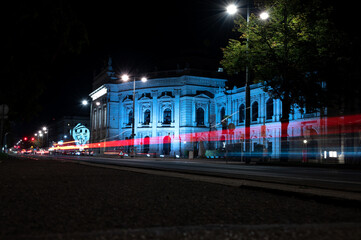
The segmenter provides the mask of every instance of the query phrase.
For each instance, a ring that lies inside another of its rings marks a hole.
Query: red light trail
[[[306,128],[310,128],[316,124],[319,128],[319,132],[315,131],[308,131],[307,136],[312,137],[316,136],[326,138],[331,135],[347,134],[348,133],[361,132],[361,115],[349,115],[351,116],[332,117],[322,118],[300,121],[296,120],[289,123],[289,133],[291,128],[301,130],[301,131],[294,131],[290,137],[305,137],[305,132],[302,132]],[[208,131],[193,133],[181,134],[178,136],[168,136],[175,142],[191,143],[193,142],[204,141],[211,142],[231,139],[239,141],[240,140],[244,140],[245,127],[241,127],[232,131],[233,130],[224,130]],[[135,138],[135,139],[104,141],[77,146],[74,141],[65,142],[61,145],[57,144],[49,150],[72,150],[87,149],[119,147],[136,146],[140,146],[144,144],[144,138]],[[268,135],[269,136],[260,137],[261,128],[262,124],[258,124],[255,126],[251,126],[250,131],[253,138],[277,138],[281,137],[280,135],[276,136]],[[166,136],[149,137],[149,144],[162,144]],[[280,129],[281,125],[280,121],[275,123],[267,123],[266,127],[264,131],[272,129]]]

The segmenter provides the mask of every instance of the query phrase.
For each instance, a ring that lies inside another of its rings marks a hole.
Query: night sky
[[[222,55],[221,48],[226,46],[228,39],[236,36],[232,29],[234,25],[233,18],[225,14],[225,8],[230,1],[219,0],[147,1],[113,1],[109,0],[95,1],[78,1],[56,0],[69,8],[78,21],[83,24],[88,36],[88,43],[79,54],[66,54],[58,56],[50,71],[51,78],[43,83],[44,91],[39,100],[40,109],[29,122],[24,121],[18,126],[19,131],[30,134],[39,128],[65,115],[89,115],[89,107],[81,106],[81,100],[88,97],[92,90],[93,75],[99,73],[106,64],[109,56],[113,58],[113,66],[117,73],[126,72],[131,74],[144,73],[159,70],[169,70],[186,67],[217,71]],[[348,28],[353,32],[354,20],[358,19],[357,14],[349,13],[350,7],[340,3],[341,9],[335,8],[341,15],[335,14],[339,19],[339,24]],[[18,7],[28,8],[32,4],[27,1],[24,6],[21,1],[15,3],[7,10],[16,12]],[[244,15],[245,11],[243,1],[238,1],[240,13]],[[48,36],[46,28],[34,34]],[[10,30],[13,23],[2,21],[9,25]],[[33,7],[43,6],[39,3]],[[47,51],[45,44],[43,51]]]
[[[54,81],[46,82],[46,90],[41,99],[42,110],[35,121],[44,124],[65,115],[88,114],[88,107],[83,107],[80,103],[82,99],[87,97],[92,90],[91,85],[94,74],[99,73],[105,65],[109,56],[113,58],[113,66],[117,72],[141,73],[158,70],[172,70],[178,67],[183,68],[187,65],[192,68],[197,68],[217,71],[222,54],[220,48],[226,46],[227,40],[232,34],[233,20],[225,14],[224,9],[226,5],[224,1],[218,0],[150,1],[135,1],[129,2],[104,0],[100,2],[82,1],[68,3],[78,18],[84,24],[88,34],[89,44],[79,55],[62,56],[56,68],[60,71],[54,75]]]

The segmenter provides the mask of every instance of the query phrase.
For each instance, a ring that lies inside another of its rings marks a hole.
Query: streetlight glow
[[[260,14],[260,18],[263,20],[265,20],[269,18],[269,14],[267,12],[263,12]]]
[[[230,15],[234,15],[238,10],[236,5],[235,4],[231,4],[227,6],[226,9],[227,13]]]
[[[82,105],[86,106],[88,103],[88,101],[86,100],[82,100]]]
[[[141,80],[143,82],[147,82],[147,78],[146,77],[142,77]]]
[[[124,81],[128,81],[129,80],[129,76],[127,74],[123,74],[121,77],[122,80]]]

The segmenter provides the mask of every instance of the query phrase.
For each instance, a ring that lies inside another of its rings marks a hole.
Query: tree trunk
[[[283,99],[282,104],[282,108],[281,127],[281,154],[280,161],[283,162],[287,162],[288,160],[289,145],[288,138],[289,115],[291,106],[290,101],[287,100],[289,99]]]

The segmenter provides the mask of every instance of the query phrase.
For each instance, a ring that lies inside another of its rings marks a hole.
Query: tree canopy
[[[252,13],[248,22],[240,15],[235,21],[236,25],[235,31],[239,32],[239,39],[230,39],[227,47],[223,49],[224,56],[221,63],[228,73],[240,72],[248,65],[254,80],[263,82],[267,91],[276,99],[280,99],[289,106],[296,104],[301,107],[305,107],[313,109],[319,107],[324,103],[322,83],[323,79],[320,73],[324,68],[323,64],[325,58],[333,57],[333,46],[337,45],[339,40],[336,31],[332,30],[332,22],[328,19],[333,8],[325,6],[318,0],[273,0],[265,7],[270,17],[264,21],[256,14]]]
[[[248,21],[240,15],[235,21],[236,25],[235,29],[239,34],[239,39],[230,39],[227,47],[223,49],[224,56],[221,63],[229,74],[241,71],[247,66],[252,74],[254,81],[264,83],[265,90],[274,98],[282,100],[281,133],[281,149],[282,155],[281,160],[287,160],[288,144],[288,133],[289,115],[295,107],[300,107],[301,112],[305,108],[310,111],[323,108],[325,101],[325,83],[327,79],[323,73],[330,68],[325,64],[336,57],[336,50],[342,40],[331,20],[332,8],[320,0],[272,0],[263,8],[269,13],[269,19],[262,20],[256,13],[252,13]]]

